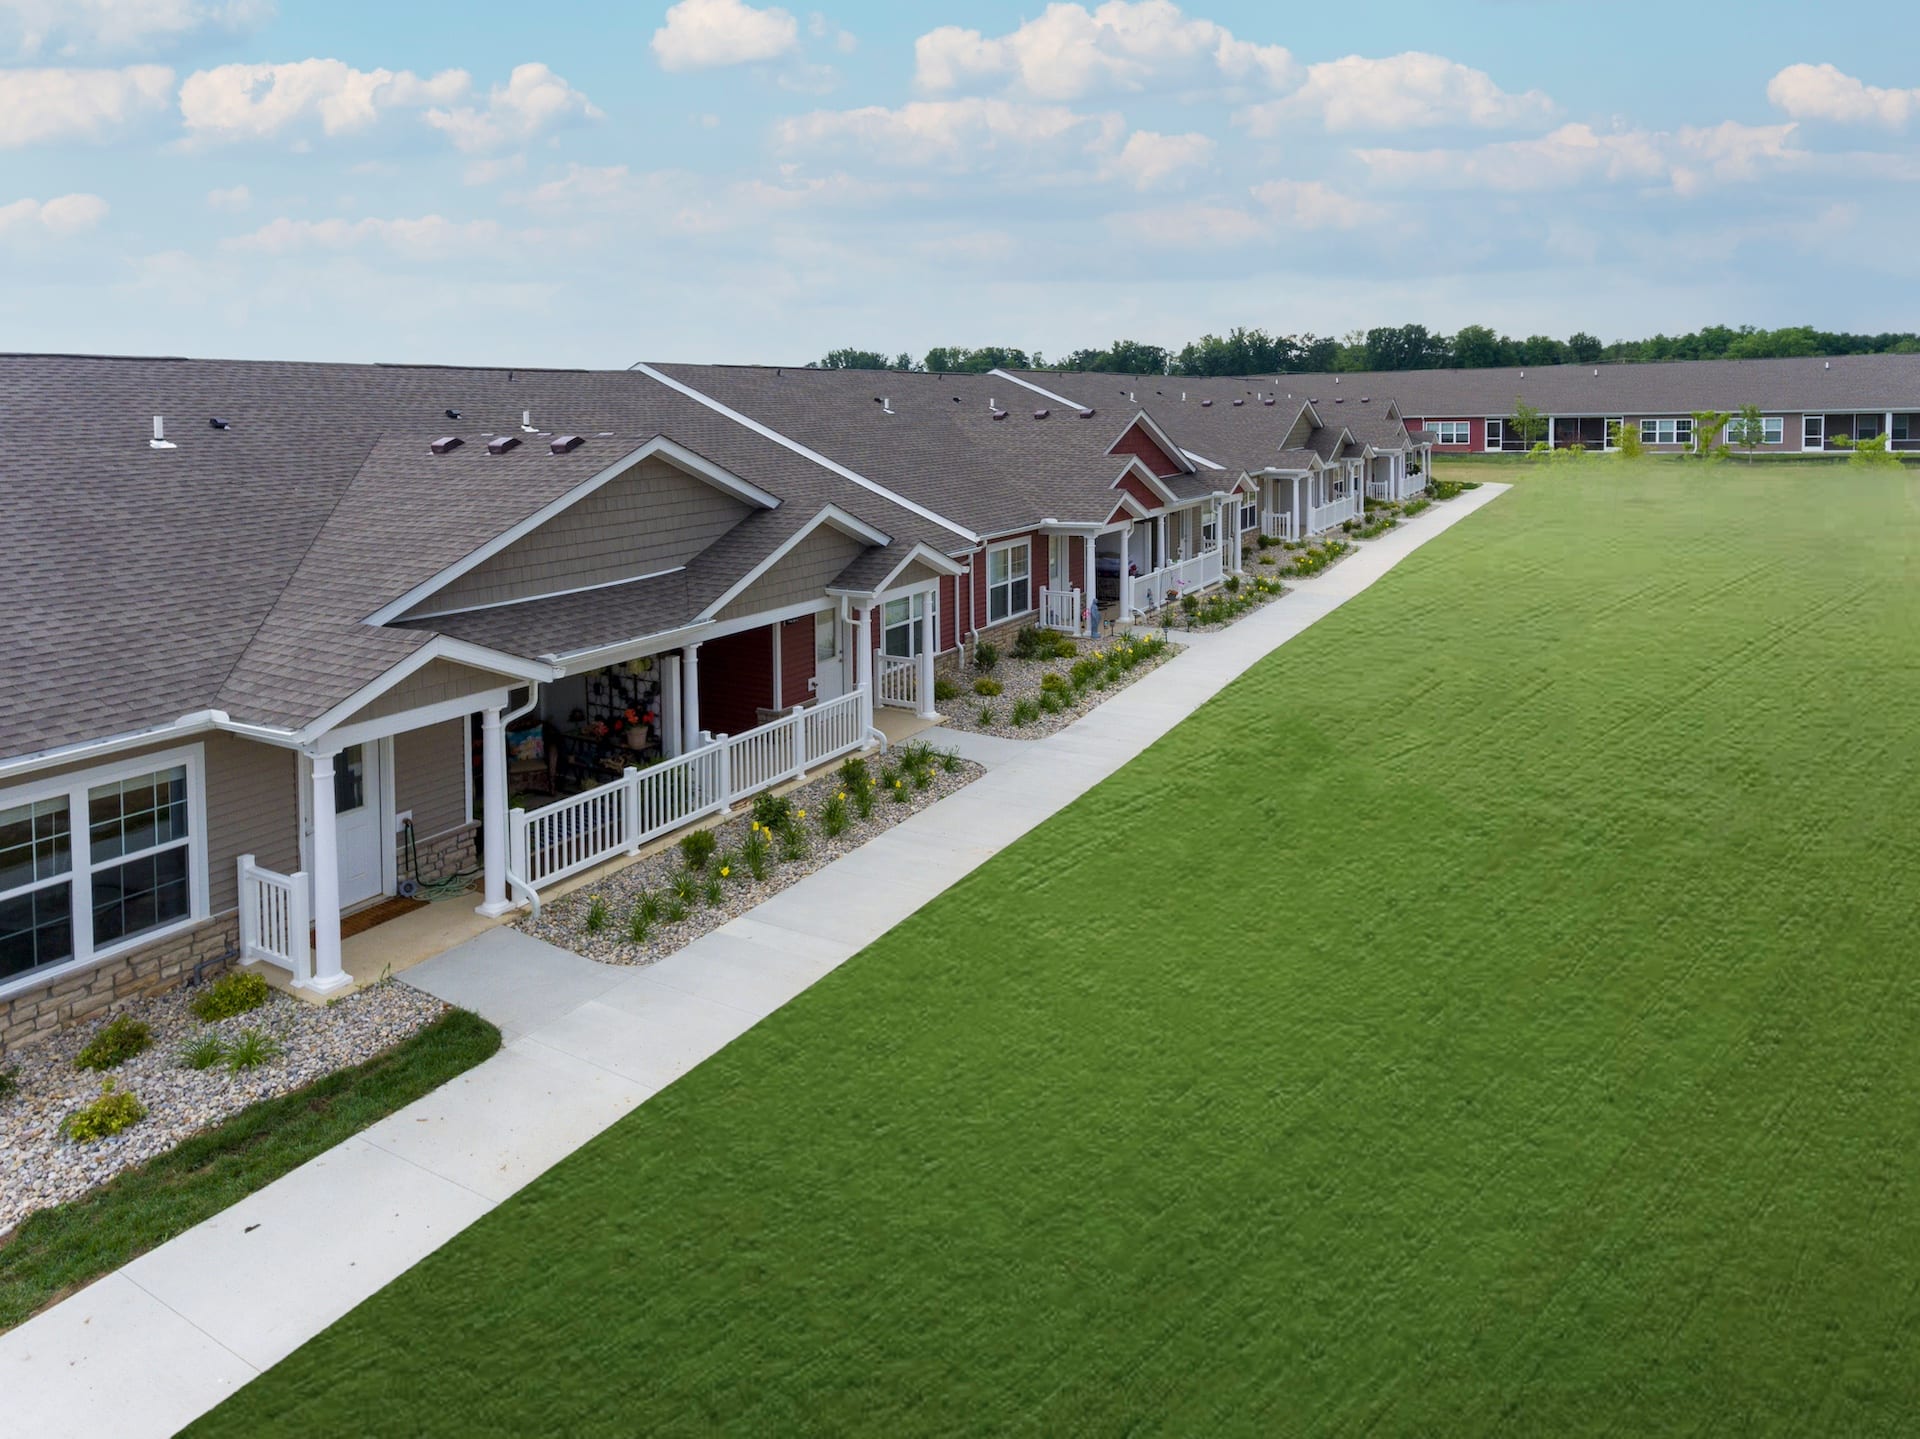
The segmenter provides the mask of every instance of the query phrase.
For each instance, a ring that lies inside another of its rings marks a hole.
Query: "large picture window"
[[[987,560],[987,616],[990,625],[1031,610],[1030,563],[1030,542],[1024,540],[988,550]]]
[[[932,594],[925,592],[885,602],[882,613],[882,652],[891,657],[913,657],[922,653],[923,623],[928,604],[935,602]]]
[[[175,762],[151,769],[152,760],[79,775],[0,797],[0,985],[77,961],[204,916],[204,823],[197,815],[198,751],[168,756]]]
[[[1468,445],[1471,441],[1471,425],[1469,421],[1461,420],[1451,421],[1432,421],[1431,426],[1435,436],[1434,443],[1444,445]]]
[[[1642,442],[1648,444],[1675,445],[1691,445],[1693,436],[1693,421],[1688,417],[1641,419],[1640,424]]]

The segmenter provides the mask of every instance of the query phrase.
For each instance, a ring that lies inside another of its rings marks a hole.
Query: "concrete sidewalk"
[[[1054,736],[1031,743],[937,730],[927,736],[989,766],[979,780],[658,963],[639,970],[601,965],[508,928],[494,929],[408,971],[404,981],[483,1014],[500,1026],[506,1041],[499,1055],[0,1338],[0,1386],[8,1431],[39,1437],[169,1435],[317,1333],[612,1123],[752,1027],[987,859],[1114,772],[1264,656],[1370,586],[1408,554],[1506,491],[1491,483],[1421,515],[1227,630],[1210,635]]]

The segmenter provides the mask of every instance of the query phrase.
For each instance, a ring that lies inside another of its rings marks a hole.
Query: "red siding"
[[[1437,420],[1455,421],[1464,419],[1469,426],[1470,441],[1466,446],[1434,444],[1435,453],[1454,453],[1477,452],[1485,449],[1485,417],[1448,416],[1442,415],[1405,420],[1407,428],[1412,431],[1431,427]]]
[[[738,734],[759,724],[758,709],[773,707],[772,643],[766,626],[703,642],[698,653],[700,727],[714,733]]]
[[[1122,478],[1118,487],[1123,491],[1137,500],[1149,510],[1161,508],[1163,503],[1161,499],[1151,488],[1134,476],[1130,475]]]
[[[809,683],[815,672],[814,647],[815,617],[805,616],[780,623],[783,707],[801,703],[809,699],[812,693]]]
[[[1112,447],[1108,453],[1130,455],[1140,458],[1157,477],[1184,472],[1185,467],[1170,455],[1136,422]]]

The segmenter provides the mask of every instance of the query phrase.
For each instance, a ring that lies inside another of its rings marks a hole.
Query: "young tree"
[[[1693,424],[1691,455],[1696,458],[1707,459],[1725,457],[1728,447],[1715,439],[1733,416],[1730,412],[1702,411],[1690,413]]]
[[[1756,451],[1765,443],[1765,429],[1763,417],[1755,404],[1745,404],[1732,419],[1727,430],[1729,443],[1744,450],[1750,463]]]
[[[1898,468],[1901,464],[1900,457],[1888,449],[1889,437],[1883,433],[1871,438],[1857,441],[1852,445],[1848,465],[1878,468]]]
[[[1517,397],[1511,416],[1507,422],[1507,427],[1522,440],[1531,452],[1538,446],[1544,445],[1548,427],[1548,420],[1539,410]]]
[[[1629,424],[1622,420],[1608,421],[1608,434],[1610,443],[1623,459],[1632,460],[1641,458],[1645,452],[1638,424]]]

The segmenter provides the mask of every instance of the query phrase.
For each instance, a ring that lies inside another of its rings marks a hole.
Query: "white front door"
[[[379,750],[377,744],[347,746],[334,759],[334,782],[339,900],[342,908],[374,898],[383,892],[382,841]]]
[[[1055,535],[1049,537],[1049,568],[1048,587],[1057,594],[1063,594],[1071,590],[1070,575],[1071,571],[1069,545],[1074,542],[1066,536]]]
[[[817,700],[824,702],[840,697],[847,691],[843,657],[842,626],[836,609],[816,613],[814,635],[815,661],[814,690]]]

